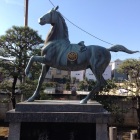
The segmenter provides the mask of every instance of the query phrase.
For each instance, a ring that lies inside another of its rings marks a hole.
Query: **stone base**
[[[67,140],[96,140],[108,140],[107,124],[109,120],[110,113],[105,110],[104,109],[100,103],[93,101],[89,102],[86,104],[80,104],[79,101],[63,101],[51,100],[41,101],[37,100],[33,102],[22,102],[17,104],[15,110],[12,110],[6,113],[6,121],[10,122],[10,130],[8,140],[21,140],[26,138],[26,140],[30,139],[34,136],[37,140],[42,140],[38,138],[42,134],[46,135],[46,140],[56,140],[56,138],[52,138],[52,134],[55,135],[60,134],[60,136],[64,135],[66,134],[65,138],[57,138],[62,140],[66,139]],[[30,135],[32,132],[32,136]],[[74,137],[73,139],[70,137]]]
[[[27,122],[25,123],[21,123],[21,135],[20,139],[23,140],[27,140],[27,137],[29,140],[33,139],[34,140],[42,139],[41,140],[76,140],[95,140],[96,138],[96,124],[86,123],[51,123],[53,122],[49,123],[44,122],[42,123],[38,122],[31,123],[27,123]]]

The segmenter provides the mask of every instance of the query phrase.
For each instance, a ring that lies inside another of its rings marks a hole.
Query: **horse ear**
[[[58,10],[59,6],[58,6],[54,8],[55,11]]]

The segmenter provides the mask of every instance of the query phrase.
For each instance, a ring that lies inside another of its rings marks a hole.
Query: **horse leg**
[[[36,98],[37,97],[39,96],[39,92],[41,88],[43,82],[45,78],[46,74],[48,71],[50,67],[44,64],[42,64],[42,70],[41,74],[39,78],[37,87],[34,93],[27,101],[30,102],[34,101]]]
[[[102,75],[103,74],[103,70],[99,71],[101,70],[98,68],[93,68],[91,69],[95,76],[97,81],[96,80],[96,84],[91,91],[84,99],[79,102],[82,104],[86,104],[88,100],[92,98],[93,94],[95,94],[99,92],[99,90],[100,92],[102,88],[107,84]]]
[[[34,62],[39,62],[45,64],[45,58],[42,56],[32,56],[29,61],[26,67],[25,71],[25,75],[29,77],[30,79],[32,76],[30,72],[29,72],[31,67]]]

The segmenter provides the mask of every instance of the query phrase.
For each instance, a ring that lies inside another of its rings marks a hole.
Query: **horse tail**
[[[120,52],[125,52],[129,54],[131,54],[139,52],[140,51],[134,51],[130,50],[125,47],[121,45],[116,45],[112,46],[112,47],[107,49],[108,51],[117,52],[122,51]]]

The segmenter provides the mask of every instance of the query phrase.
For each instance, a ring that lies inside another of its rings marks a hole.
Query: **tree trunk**
[[[15,88],[17,81],[18,77],[16,76],[13,77],[12,91],[11,99],[12,103],[13,109],[15,109],[16,102],[15,93]]]
[[[140,96],[135,97],[137,98],[137,114],[138,120],[137,133],[137,138],[140,139]]]

